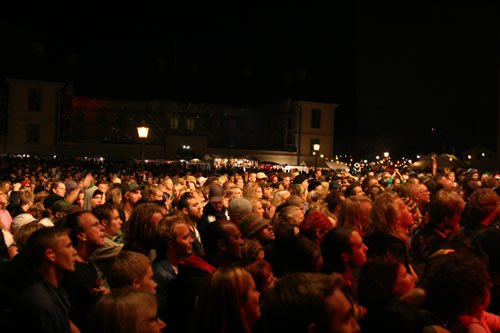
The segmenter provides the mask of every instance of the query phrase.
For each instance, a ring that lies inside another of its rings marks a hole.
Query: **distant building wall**
[[[64,83],[58,82],[35,81],[12,79],[7,79],[8,87],[8,121],[7,134],[2,136],[2,150],[5,152],[30,152],[49,153],[54,151],[58,123],[59,97],[60,90],[64,87]]]

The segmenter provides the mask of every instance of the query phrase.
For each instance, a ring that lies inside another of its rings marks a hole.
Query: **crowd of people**
[[[144,173],[133,165],[81,159],[3,158],[0,162],[0,260],[0,302],[2,331],[15,332],[273,332],[500,332],[500,180],[490,173],[481,174],[475,169],[446,171],[435,174],[402,170],[378,172],[368,171],[354,175],[344,171],[314,170],[310,172],[265,170],[221,169],[210,173],[167,165],[149,166]]]

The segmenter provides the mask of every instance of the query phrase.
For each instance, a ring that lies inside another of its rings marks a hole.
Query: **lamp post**
[[[138,135],[141,141],[141,174],[143,174],[144,168],[144,144],[148,136],[149,129],[143,119],[137,128]]]
[[[315,164],[314,169],[316,172],[317,166],[317,157],[319,153],[320,148],[320,144],[318,143],[317,143],[313,145],[313,150],[314,150],[313,154],[315,155]]]

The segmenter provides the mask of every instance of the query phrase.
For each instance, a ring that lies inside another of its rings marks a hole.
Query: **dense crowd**
[[[500,191],[498,175],[471,169],[446,170],[435,174],[404,170],[377,172],[369,170],[353,175],[346,171],[314,170],[308,172],[231,168],[212,171],[189,169],[182,165],[164,164],[147,165],[144,173],[135,164],[73,158],[3,157],[0,161],[0,300],[2,332],[15,332],[253,332],[500,332]]]

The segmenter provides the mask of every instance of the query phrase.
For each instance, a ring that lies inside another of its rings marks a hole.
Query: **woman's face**
[[[259,201],[258,200],[255,204],[254,209],[253,207],[253,212],[261,216],[265,215],[264,214],[264,209],[261,202]]]
[[[248,272],[249,286],[247,295],[247,299],[242,304],[241,309],[243,316],[246,321],[247,325],[251,328],[260,317],[261,316],[259,302],[260,304],[260,293],[256,290],[255,285],[253,278]]]
[[[410,211],[409,207],[404,203],[402,199],[398,198],[397,197],[396,202],[398,206],[400,214],[398,221],[399,224],[404,227],[407,228],[412,227],[415,222],[412,214]]]
[[[82,209],[84,206],[84,193],[82,192],[80,193],[79,194],[77,200],[77,205],[81,207]]]
[[[398,295],[400,296],[405,294],[411,290],[415,287],[415,280],[414,276],[408,273],[404,265],[403,264],[399,264],[398,271],[395,283],[392,290],[394,294]]]

